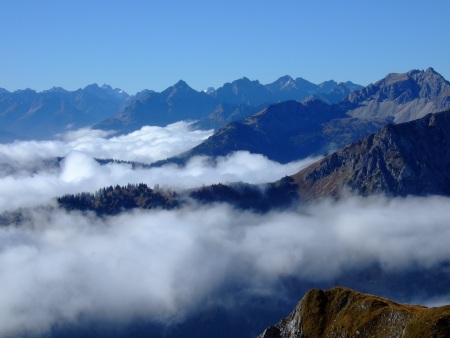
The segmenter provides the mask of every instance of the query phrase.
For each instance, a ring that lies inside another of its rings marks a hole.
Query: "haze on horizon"
[[[269,83],[286,74],[316,83],[332,79],[339,82],[349,80],[362,85],[377,81],[388,73],[433,67],[445,77],[450,79],[450,50],[447,33],[450,29],[450,24],[446,17],[450,10],[450,3],[446,0],[395,2],[384,0],[374,3],[351,0],[337,2],[329,0],[313,1],[286,0],[281,3],[263,0],[215,2],[200,0],[192,2],[176,1],[170,2],[137,0],[131,3],[117,0],[92,2],[86,0],[71,2],[25,0],[0,3],[0,43],[3,47],[0,59],[0,87],[11,90],[30,88],[40,91],[58,86],[72,91],[92,83],[106,84],[123,89],[132,94],[144,89],[160,91],[182,79],[196,90],[219,86],[245,76],[263,83]]]

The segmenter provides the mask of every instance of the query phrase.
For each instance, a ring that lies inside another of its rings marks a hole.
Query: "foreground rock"
[[[337,287],[327,291],[315,290],[309,291],[290,315],[275,325],[266,329],[258,338],[303,338],[334,337],[415,337],[449,337],[450,331],[450,306],[434,308],[412,305],[399,304],[384,298],[364,294],[342,287]]]

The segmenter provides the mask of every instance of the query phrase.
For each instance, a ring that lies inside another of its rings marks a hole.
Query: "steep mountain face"
[[[342,83],[344,82],[338,83],[334,81],[328,81],[319,85],[320,88],[321,89],[309,96],[307,99],[319,99],[327,103],[331,104],[336,103],[340,101],[345,99],[349,94],[356,90],[360,90],[364,87],[357,85],[350,82]]]
[[[225,103],[219,103],[215,108],[211,114],[204,118],[192,124],[191,127],[195,129],[200,129],[205,130],[216,129],[216,130],[232,122],[242,119],[251,115],[262,109],[264,107],[257,106],[241,105],[237,105]]]
[[[106,86],[100,87],[96,84],[71,92],[58,87],[38,93],[29,89],[16,91],[11,93],[7,92],[0,95],[0,122],[4,130],[15,135],[19,138],[30,138],[41,139],[50,138],[59,133],[72,129],[90,125],[113,115],[122,109],[127,102],[129,97],[125,92]]]
[[[294,79],[287,75],[282,77],[281,77],[272,83],[266,85],[266,87],[271,93],[274,99],[274,102],[280,101],[295,100],[299,101],[304,99],[318,91],[319,86],[301,78]]]
[[[3,88],[0,88],[0,95],[8,94],[11,93],[7,90]]]
[[[212,156],[224,156],[234,151],[245,150],[250,152],[263,154],[270,159],[283,163],[314,155],[324,155],[370,133],[380,129],[387,121],[372,120],[368,121],[351,118],[344,114],[337,105],[329,105],[317,99],[305,102],[287,101],[271,105],[257,113],[241,120],[231,123],[219,130],[204,142],[191,150],[176,157],[158,163],[158,165],[170,162],[181,163],[193,156],[203,155]]]
[[[117,88],[113,89],[111,86],[103,84],[100,88],[97,84],[87,85],[84,89],[79,89],[72,94],[74,98],[77,107],[88,115],[93,118],[94,122],[98,122],[108,118],[125,108],[128,104],[131,98],[125,91]]]
[[[428,308],[420,306],[414,306],[396,303],[387,299],[357,292],[346,288],[337,287],[327,291],[315,289],[308,292],[289,316],[277,324],[266,329],[258,338],[289,338],[308,337],[312,338],[329,337],[372,337],[376,338],[393,337],[415,338],[420,337],[447,337],[450,330],[450,306],[435,308]]]
[[[346,98],[353,91],[362,89],[364,87],[350,82],[350,81],[338,83],[333,80],[325,81],[317,85],[301,78],[294,80],[290,76],[286,76],[279,79],[273,83],[265,86],[272,92],[274,102],[292,100],[319,99],[329,104],[336,103]]]
[[[154,92],[148,92],[143,94],[140,99],[133,100],[130,105],[117,115],[96,125],[95,128],[100,129],[105,129],[118,130],[122,132],[127,132],[139,129],[143,126],[148,125],[153,125],[162,126],[182,120],[197,120],[205,117],[214,110],[218,103],[216,99],[203,92],[198,92],[191,88],[183,80],[179,82],[160,93]]]
[[[398,125],[388,125],[378,132],[345,147],[292,176],[292,184],[296,186],[301,197],[308,199],[337,195],[344,187],[362,195],[381,193],[397,196],[437,194],[450,196],[450,110],[441,113],[430,114],[418,120]]]
[[[348,97],[346,101],[350,104],[348,114],[354,117],[362,118],[385,117],[392,117],[396,123],[400,123],[410,121],[424,116],[430,113],[444,110],[450,108],[450,83],[431,68],[425,71],[413,70],[409,72],[400,74],[389,74],[385,78],[358,91],[352,92]]]
[[[220,102],[224,102],[230,104],[241,105],[239,104],[252,105],[269,104],[272,100],[270,91],[257,80],[252,81],[245,77],[244,78],[225,84],[212,93],[211,96],[216,98]]]

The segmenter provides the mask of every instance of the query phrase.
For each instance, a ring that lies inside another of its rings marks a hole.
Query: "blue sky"
[[[223,1],[191,0],[107,0],[41,0],[0,0],[0,86],[9,90],[32,88],[40,91],[57,85],[73,91],[92,83],[107,84],[122,88],[132,94],[145,88],[160,91],[182,79],[195,89],[200,90],[210,86],[216,87],[244,76],[267,83],[287,74],[317,83],[331,79],[338,81],[350,80],[365,85],[383,78],[387,73],[432,67],[450,80],[450,0],[381,0],[375,1],[353,0],[259,0]]]

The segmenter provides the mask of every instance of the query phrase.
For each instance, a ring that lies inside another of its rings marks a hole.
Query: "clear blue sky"
[[[403,72],[413,69],[425,69],[430,66],[450,80],[450,0],[339,0],[229,0],[225,1],[195,0],[0,0],[0,87],[12,90],[30,87],[39,91],[57,86],[72,90],[94,83],[105,83],[122,88],[132,94],[145,88],[160,91],[182,79],[195,89],[200,90],[210,86],[216,87],[244,76],[267,83],[287,74],[317,83],[331,79],[338,81],[350,80],[365,85],[378,80],[390,72]]]

